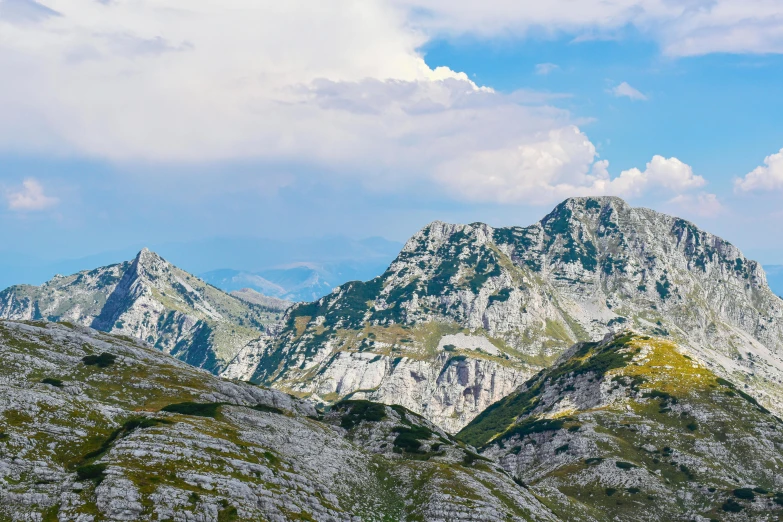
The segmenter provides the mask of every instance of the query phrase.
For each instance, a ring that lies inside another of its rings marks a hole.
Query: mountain
[[[325,412],[279,391],[220,379],[173,358],[140,341],[69,324],[0,321],[0,520],[199,520],[217,522],[246,520],[391,521],[635,521],[688,520],[773,521],[783,516],[780,468],[783,463],[783,423],[732,382],[721,378],[670,340],[623,332],[594,343],[580,343],[566,351],[557,362],[484,413],[454,437],[406,408],[363,401],[341,401]]]
[[[716,375],[692,353],[666,339],[650,337],[624,331],[596,343],[580,343],[566,352],[555,365],[535,376],[521,388],[483,412],[458,434],[456,438],[480,448],[482,456],[497,462],[517,480],[544,494],[550,507],[566,520],[658,521],[663,520],[778,520],[782,514],[781,469],[783,462],[783,423],[737,385]]]
[[[556,359],[575,342],[596,340],[621,327],[668,338],[689,349],[720,376],[737,380],[772,410],[781,411],[783,392],[780,376],[783,365],[783,301],[769,290],[761,265],[744,257],[736,247],[682,219],[641,208],[633,208],[617,197],[567,199],[539,222],[529,227],[493,228],[485,224],[457,225],[434,222],[413,236],[384,274],[367,282],[350,282],[315,302],[296,305],[286,313],[284,329],[277,336],[260,340],[243,348],[225,372],[227,376],[268,383],[290,393],[329,404],[347,397],[403,405],[451,432],[457,432],[488,406],[499,400]]]
[[[242,289],[230,292],[230,295],[243,301],[261,306],[276,312],[283,312],[289,308],[293,303],[293,302],[267,296],[249,288],[242,288]]]
[[[281,307],[258,305],[230,296],[172,265],[154,253],[144,249],[131,261],[66,276],[58,276],[39,287],[24,285],[11,287],[0,293],[0,319],[65,321],[143,340],[193,365],[215,372],[220,371],[248,341],[264,335],[267,326],[273,324],[280,315]]]
[[[138,341],[73,325],[0,321],[0,520],[192,520],[222,522],[244,520],[309,521],[427,521],[460,520],[558,521],[558,517],[538,498],[539,492],[514,480],[506,471],[412,412],[399,408],[363,402],[341,403],[322,416],[311,405],[274,390],[222,380],[172,358]]]
[[[381,273],[400,250],[402,244],[377,237],[357,240],[337,235],[328,237],[280,239],[252,237],[216,237],[188,241],[157,243],[148,246],[170,262],[192,274],[202,276],[229,266],[233,273],[253,273],[271,270],[285,270],[303,266],[327,273],[330,288],[315,298],[326,294],[333,287],[353,279],[369,279]],[[0,288],[22,283],[36,285],[46,282],[56,274],[71,274],[83,270],[117,263],[133,257],[143,245],[125,247],[73,259],[64,259],[48,253],[35,256],[0,248]],[[210,283],[226,291],[237,290],[251,285],[224,287],[209,279]],[[308,294],[291,298],[297,300],[313,300]],[[271,294],[255,287],[262,293]]]
[[[765,265],[764,268],[767,275],[768,283],[772,291],[778,295],[783,297],[783,265]]]
[[[393,256],[372,258],[361,262],[357,261],[321,264],[315,263],[296,263],[278,268],[274,268],[253,272],[228,269],[215,270],[200,274],[200,278],[225,291],[230,292],[245,288],[250,288],[265,295],[292,301],[308,302],[316,300],[328,294],[336,287],[348,281],[371,279],[384,272]]]

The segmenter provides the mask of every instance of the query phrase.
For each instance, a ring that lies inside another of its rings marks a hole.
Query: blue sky
[[[356,238],[380,236],[401,242],[429,221],[486,222],[496,226],[530,224],[568,196],[613,194],[638,204],[685,217],[729,240],[763,263],[783,264],[783,96],[783,6],[760,0],[687,1],[637,0],[532,3],[491,0],[477,5],[466,0],[344,0],[338,1],[170,0],[108,3],[91,0],[0,0],[0,243],[0,257],[63,259],[140,246],[223,236],[298,238],[343,235]]]

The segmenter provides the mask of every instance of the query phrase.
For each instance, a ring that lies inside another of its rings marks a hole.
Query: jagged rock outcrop
[[[783,301],[768,289],[763,270],[731,244],[681,219],[640,208],[633,208],[618,198],[569,198],[538,223],[528,227],[493,228],[485,224],[457,225],[433,222],[411,238],[386,273],[372,281],[347,283],[315,303],[297,305],[287,312],[285,327],[276,338],[246,346],[228,369],[230,375],[266,382],[290,392],[328,403],[349,396],[406,405],[449,430],[457,431],[488,405],[549,364],[575,342],[599,339],[609,332],[626,327],[669,338],[693,350],[693,354],[719,374],[748,385],[751,392],[771,408],[782,412]]]
[[[273,324],[281,313],[279,307],[260,306],[228,295],[169,263],[151,251],[144,248],[133,261],[82,272],[67,277],[59,276],[39,287],[24,285],[11,287],[0,293],[0,318],[19,320],[36,320],[65,321],[143,340],[193,365],[215,372],[221,371],[245,344],[265,333],[267,326]]]
[[[556,513],[568,520],[658,521],[663,520],[778,520],[783,511],[783,422],[730,380],[723,379],[695,359],[694,353],[667,340],[624,331],[595,343],[581,343],[566,352],[557,363],[478,416],[456,438],[480,448],[481,455],[499,463],[518,480],[545,494]]]
[[[559,519],[536,496],[540,493],[515,482],[510,474],[422,418],[403,408],[356,401],[341,403],[321,417],[310,402],[299,401],[283,393],[243,383],[227,382],[172,358],[139,341],[63,324],[0,322],[0,509],[1,520],[156,520],[222,522],[239,520],[302,521],[468,520],[555,521]]]

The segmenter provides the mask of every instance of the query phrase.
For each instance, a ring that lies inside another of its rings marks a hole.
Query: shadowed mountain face
[[[247,345],[228,368],[225,375],[272,383],[279,388],[329,403],[348,396],[404,405],[451,431],[458,431],[486,407],[508,394],[576,342],[599,339],[614,329],[630,327],[641,332],[667,337],[687,347],[720,375],[736,377],[771,408],[780,408],[783,341],[783,302],[769,290],[763,270],[731,244],[683,220],[646,209],[632,208],[619,198],[570,198],[533,226],[495,229],[484,224],[456,225],[434,222],[412,237],[384,275],[367,282],[347,283],[317,302],[295,306],[287,312],[285,328],[279,336]]]
[[[25,285],[12,287],[0,293],[0,317],[8,319],[66,321],[143,340],[193,365],[218,373],[248,341],[263,335],[267,327],[280,317],[280,307],[269,307],[251,303],[226,294],[172,265],[145,248],[133,261],[82,272],[66,277],[60,276],[39,287]]]

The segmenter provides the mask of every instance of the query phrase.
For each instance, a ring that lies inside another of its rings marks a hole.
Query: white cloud
[[[654,158],[643,173],[635,168],[611,179],[606,160],[598,160],[595,148],[566,111],[549,106],[550,95],[524,92],[505,94],[474,84],[465,73],[427,65],[418,50],[439,29],[411,18],[409,7],[433,8],[444,30],[490,32],[508,27],[490,20],[502,6],[521,26],[531,23],[579,32],[584,27],[624,26],[629,15],[612,3],[596,3],[597,14],[579,4],[573,9],[550,9],[546,3],[528,4],[523,19],[518,2],[495,1],[478,11],[473,24],[462,26],[463,0],[448,4],[423,0],[415,5],[394,0],[364,0],[261,2],[257,0],[140,0],[132,2],[97,2],[93,0],[45,0],[47,16],[17,18],[0,15],[0,75],[7,80],[0,83],[0,149],[77,155],[127,162],[179,163],[253,159],[279,165],[296,165],[311,173],[349,176],[371,188],[399,187],[422,180],[441,184],[460,198],[505,202],[551,200],[585,193],[637,196],[647,190],[692,190],[688,182],[702,180],[676,159]],[[687,182],[682,187],[666,185],[675,173]],[[32,0],[0,0],[2,6]]]
[[[691,167],[677,159],[655,155],[643,171],[635,168],[624,171],[614,178],[610,177],[608,160],[597,160],[596,148],[583,132],[572,125],[538,135],[536,139],[515,147],[467,153],[439,166],[436,177],[450,192],[463,199],[488,202],[549,204],[567,197],[581,195],[587,196],[612,195],[629,198],[635,198],[651,191],[677,195],[705,186],[705,178],[694,174]]]
[[[548,75],[553,72],[559,69],[559,66],[553,63],[540,63],[535,66],[535,73],[538,75]]]
[[[702,192],[697,194],[681,194],[671,199],[668,203],[675,207],[679,213],[687,214],[703,217],[714,217],[720,214],[723,210],[723,206],[715,194]]]
[[[23,181],[22,185],[19,189],[6,191],[6,198],[9,209],[17,211],[37,211],[52,207],[58,203],[58,199],[45,195],[43,186],[36,180],[31,178]]]
[[[603,0],[551,0],[547,2],[521,2],[517,0],[488,0],[481,3],[478,9],[474,0],[393,0],[398,5],[404,6],[419,15],[415,20],[419,27],[433,34],[471,34],[486,38],[505,33],[523,36],[532,31],[571,35],[575,36],[575,40],[616,38],[629,26],[659,43],[665,53],[672,56],[691,56],[718,52],[739,53],[783,53],[783,4],[774,0],[615,0],[610,2]]]
[[[706,180],[701,176],[695,175],[691,167],[674,157],[668,159],[656,154],[647,165],[644,171],[634,168],[622,172],[618,178],[611,180],[607,186],[608,191],[617,195],[629,197],[637,197],[650,188],[661,188],[674,193],[678,193],[706,186]]]
[[[0,18],[0,114],[0,149],[85,155],[115,160],[192,161],[250,158],[326,163],[326,167],[344,167],[340,162],[368,160],[369,152],[383,148],[385,156],[396,157],[411,133],[426,139],[443,139],[443,135],[427,135],[417,129],[431,125],[447,135],[450,124],[468,125],[461,113],[426,113],[424,106],[460,109],[473,94],[483,105],[470,108],[471,117],[504,124],[494,109],[514,103],[506,96],[489,97],[493,90],[475,85],[465,73],[428,67],[417,50],[427,37],[409,27],[404,12],[381,0],[341,0],[330,4],[302,0],[274,3],[251,0],[144,0],[136,2],[97,2],[93,0],[47,0],[47,7],[61,14],[22,25],[7,17]],[[364,116],[354,109],[360,105],[368,111]],[[469,132],[468,127],[452,131],[458,135]]]
[[[767,156],[764,160],[764,165],[759,166],[742,178],[735,180],[735,191],[740,192],[745,192],[763,190],[778,190],[783,189],[783,148],[778,153]]]
[[[626,82],[622,82],[622,83],[612,88],[610,92],[616,97],[626,97],[632,100],[646,101],[648,97],[630,85]]]

